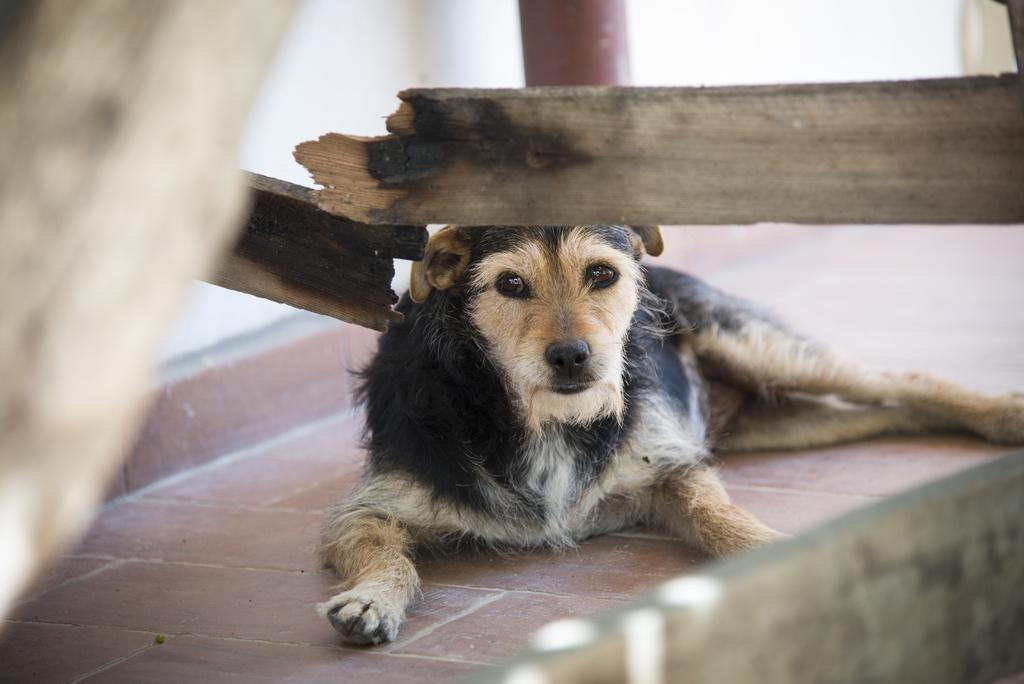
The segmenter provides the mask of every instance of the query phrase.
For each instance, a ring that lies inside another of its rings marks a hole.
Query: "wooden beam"
[[[801,683],[822,682],[985,682],[1024,670],[1024,597],[1024,452],[1020,452],[861,510],[790,541],[711,566],[705,573],[669,582],[645,600],[591,624],[552,625],[538,634],[539,648],[503,670],[484,672],[478,682],[689,682],[696,684],[726,682]]]
[[[1024,223],[1024,86],[1015,76],[985,77],[898,82],[710,88],[542,88],[511,90],[411,90],[400,93],[402,107],[387,121],[391,136],[364,139],[331,133],[296,147],[295,157],[322,187],[316,199],[324,209],[372,223],[544,224],[611,223],[741,224],[767,221],[805,223]]]
[[[421,260],[427,239],[425,226],[366,226],[323,211],[313,201],[311,189],[256,174],[249,174],[249,184],[253,191],[253,208],[240,239],[210,281],[219,285],[379,330],[385,330],[389,322],[401,320],[401,315],[391,309],[398,298],[391,289],[393,258]]]

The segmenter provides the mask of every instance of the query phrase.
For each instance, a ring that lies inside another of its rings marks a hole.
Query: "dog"
[[[332,510],[319,547],[323,562],[343,579],[342,591],[318,607],[347,643],[376,644],[393,640],[419,585],[413,558],[424,549],[448,549],[465,542],[497,549],[565,547],[592,536],[641,525],[668,531],[715,557],[760,547],[782,536],[731,502],[709,463],[713,453],[822,446],[887,433],[966,431],[996,443],[1024,444],[1024,399],[1020,395],[986,396],[920,373],[878,373],[837,358],[821,345],[795,333],[767,312],[682,273],[641,263],[644,254],[659,255],[663,247],[659,227],[601,225],[554,227],[446,227],[430,237],[423,262],[414,262],[409,293],[397,305],[405,319],[382,335],[376,355],[362,373],[361,400],[365,403],[367,470],[352,497]]]

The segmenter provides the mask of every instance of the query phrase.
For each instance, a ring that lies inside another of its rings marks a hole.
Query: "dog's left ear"
[[[651,256],[659,256],[663,251],[664,247],[659,225],[642,225],[640,226],[629,226],[634,253],[639,257],[645,252]]]
[[[464,235],[464,229],[454,226],[446,226],[431,236],[427,244],[423,260],[412,263],[410,279],[410,295],[414,302],[424,302],[433,289],[443,290],[452,287],[456,283],[468,264],[470,253],[470,246]]]

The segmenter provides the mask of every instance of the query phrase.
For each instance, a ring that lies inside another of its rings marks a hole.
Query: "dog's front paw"
[[[342,636],[346,642],[354,644],[379,644],[395,640],[402,617],[402,611],[389,602],[371,592],[361,592],[357,588],[338,594],[317,607],[319,613],[328,619],[331,624]]]
[[[977,419],[973,421],[972,427],[977,433],[988,441],[1000,444],[1013,445],[1024,445],[1024,395],[1017,393],[1012,393],[992,398],[992,405]]]

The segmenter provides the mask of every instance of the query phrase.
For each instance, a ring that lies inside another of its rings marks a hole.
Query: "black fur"
[[[480,472],[519,498],[521,516],[544,518],[544,503],[524,486],[526,429],[518,420],[497,369],[488,358],[485,342],[468,320],[467,309],[475,294],[464,282],[450,291],[433,291],[425,302],[416,305],[406,294],[396,308],[406,317],[381,337],[376,356],[363,371],[360,393],[367,410],[366,445],[370,455],[370,468],[374,473],[401,472],[429,488],[437,499],[483,513],[498,514],[490,510],[485,493],[491,485],[481,481]],[[565,425],[556,428],[575,455],[576,480],[582,489],[601,474],[620,441],[627,435],[635,422],[635,407],[644,392],[663,391],[685,407],[692,392],[669,334],[678,326],[666,312],[664,296],[645,292],[625,347],[624,389],[627,409],[622,423],[612,416],[585,427]],[[519,229],[474,229],[470,263],[527,239],[539,239],[554,247],[564,231],[554,227]],[[600,233],[610,244],[630,254],[632,249],[625,229],[609,226]]]
[[[722,292],[695,277],[663,267],[648,267],[647,272],[648,284],[651,290],[658,293],[670,305],[671,317],[681,332],[691,331],[696,332],[702,331],[712,325],[717,325],[725,332],[737,332],[752,320],[774,323],[774,318],[767,312],[745,301]]]

